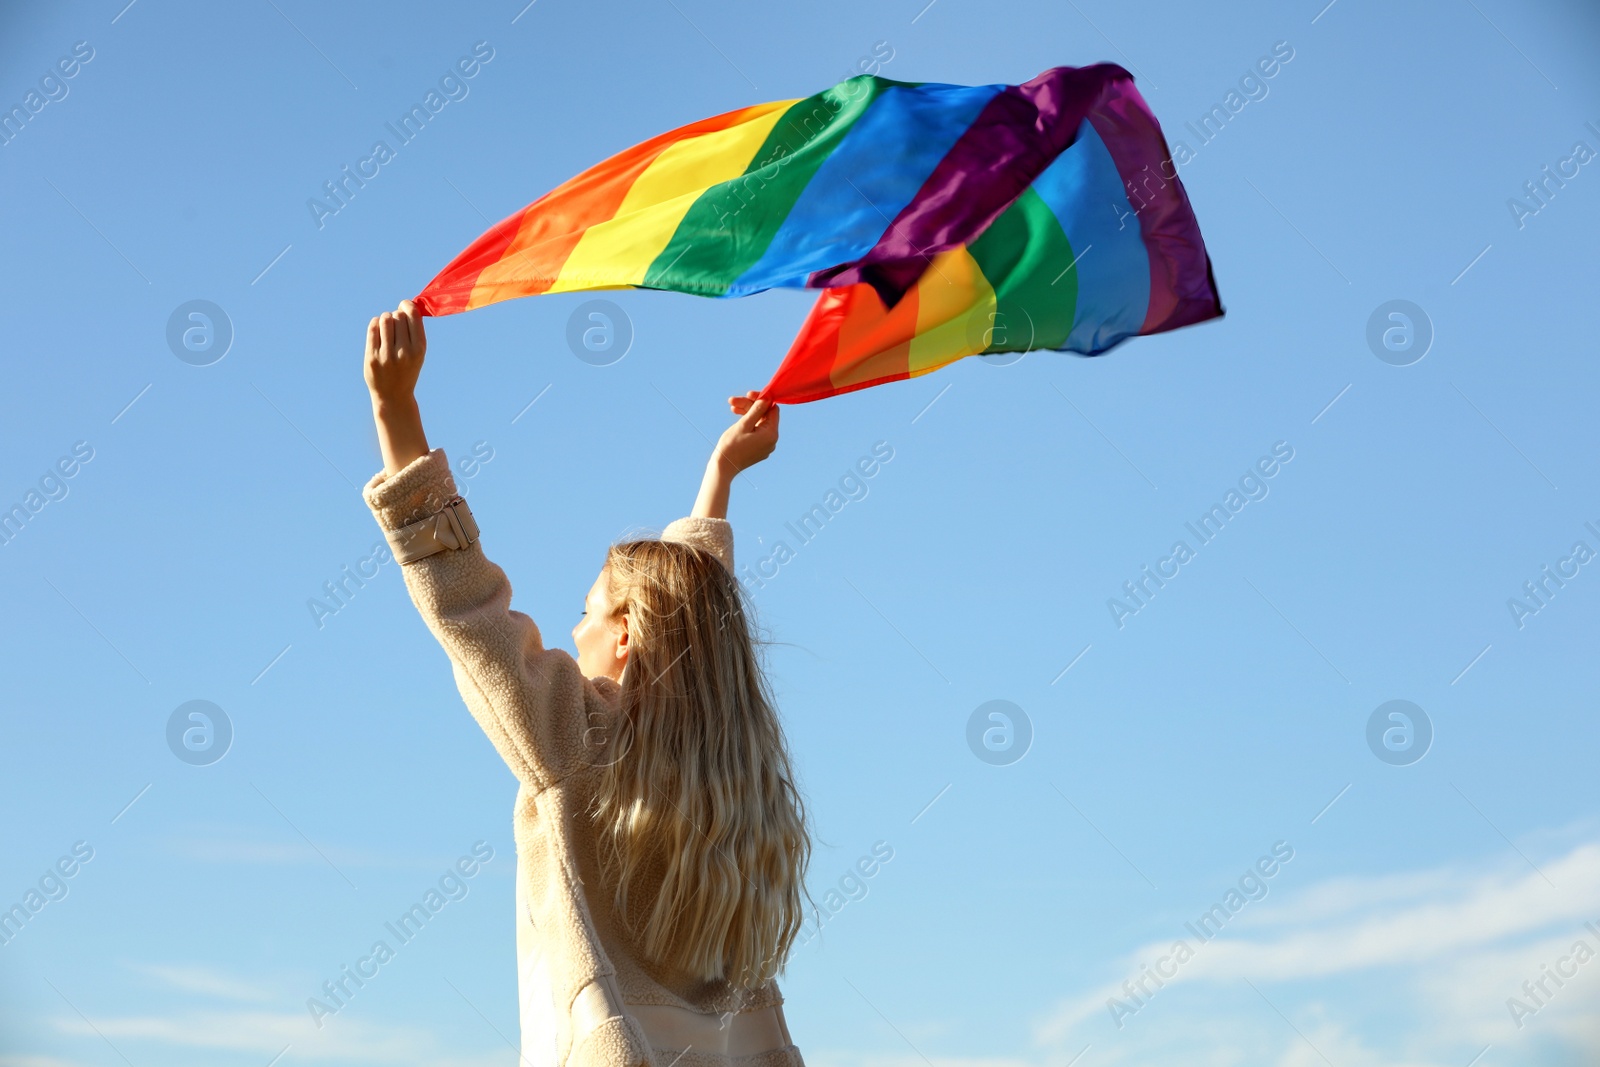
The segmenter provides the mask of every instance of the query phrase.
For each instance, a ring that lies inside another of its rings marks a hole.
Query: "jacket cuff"
[[[664,529],[661,536],[661,540],[683,543],[709,552],[718,558],[730,573],[734,572],[733,539],[731,524],[725,519],[702,517],[686,517],[675,520]]]
[[[415,459],[390,477],[382,469],[370,479],[362,489],[363,498],[381,527],[388,532],[438,512],[448,500],[457,495],[457,489],[443,449],[435,448],[426,454]]]

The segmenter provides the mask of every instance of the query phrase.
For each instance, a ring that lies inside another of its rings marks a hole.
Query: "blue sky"
[[[1573,948],[1600,949],[1600,792],[1595,786],[1600,480],[1595,464],[1594,236],[1600,217],[1600,150],[1599,18],[1577,2],[1130,4],[955,1],[759,6],[691,0],[414,5],[75,1],[0,13],[0,103],[54,95],[0,149],[7,314],[0,504],[39,507],[2,549],[0,905],[43,904],[0,948],[0,1066],[510,1065],[516,1036],[510,776],[473,725],[393,566],[370,561],[379,534],[358,489],[381,466],[358,362],[366,319],[410,295],[487,226],[593,162],[664,129],[737,106],[816,92],[886,51],[885,77],[970,84],[1023,81],[1051,66],[1113,61],[1130,68],[1170,138],[1195,150],[1180,172],[1207,240],[1227,317],[1090,358],[1039,352],[1000,367],[971,359],[929,376],[787,410],[781,449],[736,488],[732,512],[741,564],[788,544],[795,554],[754,595],[818,838],[811,888],[838,903],[782,979],[791,1028],[809,1063],[842,1067],[1098,1067],[1103,1064],[1570,1065],[1600,1046],[1600,964]],[[420,397],[431,444],[483,461],[458,477],[521,608],[563,646],[609,541],[686,513],[729,395],[766,382],[813,297],[786,291],[729,301],[621,291],[633,345],[605,367],[574,358],[565,333],[586,293],[516,301],[434,323]],[[322,225],[306,204],[481,41],[493,53],[425,128]],[[319,1029],[306,1003],[473,849],[488,854],[427,927]],[[185,763],[167,743],[173,713],[197,699],[221,708],[233,736],[220,761]],[[808,545],[785,530],[876,447],[893,455]],[[232,341],[186,360],[168,343],[168,320],[196,299],[222,309]],[[1282,41],[1293,53],[1207,144],[1185,133]],[[1289,454],[1205,545],[1185,531],[1276,448]],[[1369,719],[1397,699],[1422,710],[1432,741],[1410,748],[1369,747]],[[1107,606],[1183,538],[1194,554],[1130,616]],[[997,699],[1016,706],[1008,752],[969,747],[969,719]],[[1432,333],[1424,355],[1368,344],[1377,325]],[[362,567],[378,572],[321,619],[308,602]],[[1189,929],[1217,903],[1227,919],[1205,940]]]

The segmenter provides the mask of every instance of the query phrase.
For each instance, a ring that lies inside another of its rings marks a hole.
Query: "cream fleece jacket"
[[[464,549],[441,551],[401,567],[407,589],[423,620],[445,651],[464,703],[519,782],[513,814],[517,859],[519,978],[525,1032],[532,1018],[542,1033],[523,1035],[528,1063],[597,1067],[804,1067],[800,1052],[789,1040],[776,981],[743,995],[724,981],[703,982],[653,966],[635,949],[598,874],[597,838],[585,813],[601,771],[593,762],[594,738],[619,714],[620,686],[606,678],[585,678],[570,653],[545,647],[534,620],[509,606],[512,589],[504,571],[485,557],[481,539]],[[437,447],[388,478],[381,469],[363,488],[363,498],[386,533],[434,513],[458,491],[443,450]],[[661,536],[707,549],[732,570],[732,529],[724,519],[686,518],[670,523]],[[484,534],[484,516],[473,514]]]

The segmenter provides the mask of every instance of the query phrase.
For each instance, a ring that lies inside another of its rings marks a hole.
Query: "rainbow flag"
[[[668,131],[593,166],[492,227],[441,271],[414,300],[425,315],[445,315],[539,293],[624,288],[664,289],[715,297],[743,296],[777,287],[825,289],[764,394],[778,403],[803,402],[929,372],[967,355],[1049,349],[1097,355],[1125,339],[1219,317],[1223,312],[1201,235],[1158,125],[1123,67],[1101,63],[1085,68],[1056,67],[1019,86],[900,82],[862,74],[807,98],[746,107]]]

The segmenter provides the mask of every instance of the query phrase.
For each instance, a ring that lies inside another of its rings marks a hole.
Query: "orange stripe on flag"
[[[778,101],[742,108],[680,127],[623,151],[558,186],[525,209],[515,237],[497,262],[486,265],[474,280],[468,310],[510,298],[547,292],[589,226],[613,218],[635,181],[665,151],[678,141],[729,128],[791,105],[793,101]]]
[[[840,323],[838,355],[829,373],[834,392],[845,392],[881,382],[908,376],[911,341],[917,331],[919,299],[916,289],[907,292],[893,309],[886,309],[876,290],[871,285],[859,284],[847,288],[847,312]]]
[[[914,290],[905,295],[895,309],[887,310],[871,285],[863,283],[823,290],[785,358],[761,395],[778,403],[808,402],[907,377],[911,335],[915,332],[918,298]]]
[[[874,287],[865,283],[828,289],[819,298],[784,361],[762,395],[779,403],[807,402],[885,382],[923,375],[988,347],[987,330],[996,306],[993,288],[968,250],[959,246],[933,257],[917,282],[892,309],[886,308]]]

